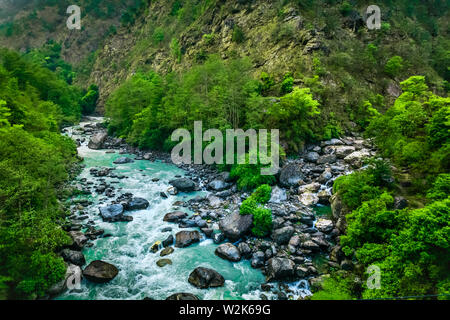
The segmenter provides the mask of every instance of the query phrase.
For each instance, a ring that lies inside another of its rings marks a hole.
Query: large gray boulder
[[[70,231],[69,234],[72,240],[72,243],[71,248],[75,249],[76,250],[81,250],[87,242],[89,240],[83,232],[79,231]]]
[[[191,179],[185,178],[178,178],[180,179],[176,179],[169,181],[170,184],[178,190],[182,192],[189,192],[194,191],[196,187],[195,183]]]
[[[99,208],[100,214],[103,220],[106,221],[110,222],[121,221],[123,217],[124,209],[123,205],[119,204],[113,204],[115,205],[110,205],[102,207]]]
[[[169,222],[178,222],[187,217],[187,213],[180,211],[173,211],[175,212],[170,212],[165,215],[163,219],[164,221]]]
[[[237,262],[241,260],[241,255],[239,250],[237,247],[230,243],[226,243],[218,246],[215,251],[215,254],[221,258],[224,259],[234,262]]]
[[[175,248],[176,247],[181,248],[190,246],[192,244],[200,241],[201,237],[200,233],[197,231],[181,231],[176,234]]]
[[[281,203],[287,200],[287,195],[285,190],[277,186],[275,186],[272,190],[271,197],[269,201],[271,203]]]
[[[216,191],[222,191],[227,189],[231,187],[232,183],[228,183],[223,180],[219,179],[215,179],[208,184],[208,188],[213,190]]]
[[[291,238],[294,232],[294,228],[291,226],[287,226],[282,228],[274,230],[272,234],[272,237],[275,242],[280,245],[287,244]]]
[[[88,144],[88,148],[95,150],[101,149],[107,137],[108,136],[106,132],[101,132],[92,136]]]
[[[304,177],[301,166],[298,164],[294,163],[290,163],[286,165],[281,169],[281,170],[279,179],[281,186],[288,188],[299,185],[299,183],[303,181]]]
[[[269,279],[274,280],[280,280],[290,278],[294,276],[295,264],[292,260],[285,258],[273,258],[269,259],[268,264],[266,270],[267,276],[268,274]]]
[[[188,279],[189,283],[200,289],[204,289],[212,287],[219,287],[223,286],[225,281],[223,276],[216,271],[212,269],[201,267],[197,267],[190,275]]]
[[[72,250],[68,249],[64,249],[61,253],[61,256],[64,260],[65,261],[73,264],[78,266],[82,266],[86,263],[84,255],[79,251]]]
[[[236,241],[240,239],[250,231],[252,227],[253,221],[253,215],[242,215],[238,212],[235,212],[222,219],[219,223],[219,227],[225,236],[232,241]]]
[[[121,157],[112,162],[115,164],[122,164],[133,163],[134,161],[134,160],[127,157]]]
[[[146,199],[140,198],[133,198],[127,202],[124,207],[125,210],[142,210],[148,208],[149,204],[149,203]]]
[[[106,262],[99,260],[95,260],[88,265],[83,271],[83,276],[88,280],[92,282],[101,283],[105,283],[110,281],[116,277],[119,271],[115,266]]]

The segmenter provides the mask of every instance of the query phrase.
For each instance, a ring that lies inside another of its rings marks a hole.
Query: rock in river
[[[280,176],[279,181],[280,179],[280,184],[284,187],[288,188],[292,186],[298,186],[299,184],[304,178],[301,167],[299,164],[293,163],[289,163],[281,169]]]
[[[83,271],[83,275],[87,280],[98,283],[105,283],[110,281],[116,277],[119,271],[115,266],[106,262],[99,260],[95,260],[88,265]]]
[[[88,147],[91,149],[97,150],[101,148],[102,148],[103,144],[107,137],[107,133],[105,132],[101,132],[92,136],[88,144]]]
[[[196,296],[192,294],[188,293],[176,293],[165,299],[168,300],[175,300],[179,301],[186,300],[198,300],[200,299]]]
[[[253,215],[242,215],[238,212],[234,212],[223,219],[219,222],[219,227],[222,231],[226,237],[232,241],[237,241],[250,231],[253,223]]]
[[[179,248],[187,247],[194,243],[199,242],[201,237],[199,232],[197,231],[181,231],[176,234],[176,241],[175,246]]]
[[[78,266],[81,266],[85,264],[85,258],[83,254],[79,251],[76,251],[68,249],[64,249],[63,251],[62,249],[61,255],[64,260]]]
[[[161,268],[167,265],[172,265],[172,261],[169,259],[161,259],[156,262],[157,266]]]
[[[118,221],[122,220],[123,216],[124,208],[121,204],[116,204],[112,205],[106,206],[99,208],[100,214],[101,215],[103,220],[111,222]]]
[[[225,281],[223,276],[216,271],[212,269],[201,267],[197,267],[199,268],[194,269],[190,275],[188,281],[193,285],[199,288],[204,289],[212,287],[219,287],[223,286]]]
[[[239,250],[237,247],[230,243],[226,243],[218,246],[215,251],[215,254],[221,258],[224,259],[234,262],[240,261],[241,259],[241,255]]]
[[[121,157],[117,159],[112,163],[117,164],[121,164],[132,163],[135,161],[131,159],[126,157]]]
[[[266,271],[270,279],[285,279],[294,276],[294,272],[295,264],[292,260],[285,258],[272,258],[268,261],[268,265]]]
[[[273,231],[272,236],[273,239],[276,243],[280,245],[287,244],[289,241],[294,232],[294,228],[291,226],[285,226],[287,227],[280,228]]]
[[[148,208],[149,204],[149,203],[146,199],[140,198],[132,198],[131,200],[127,202],[125,206],[124,205],[125,210],[140,210]]]
[[[173,211],[175,212],[170,212],[165,215],[163,219],[164,221],[169,222],[178,222],[185,218],[187,215],[187,213],[180,211]]]
[[[181,178],[177,179],[169,181],[170,184],[178,190],[182,192],[189,192],[194,191],[196,186],[194,182],[191,180],[187,178]]]

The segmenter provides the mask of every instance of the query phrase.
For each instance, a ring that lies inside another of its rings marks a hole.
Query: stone
[[[320,248],[318,244],[310,240],[308,240],[302,243],[302,247],[308,250],[315,251],[320,251]]]
[[[119,271],[115,266],[106,262],[99,260],[95,260],[88,265],[83,271],[83,276],[88,280],[92,282],[101,283],[105,283],[110,281],[116,277]]]
[[[231,187],[232,184],[226,182],[222,180],[216,179],[215,179],[208,184],[208,188],[215,191],[222,191],[227,189]]]
[[[276,243],[280,245],[287,244],[289,241],[294,232],[294,228],[291,226],[287,226],[282,228],[274,230],[272,233],[272,238]]]
[[[223,233],[214,233],[213,238],[213,242],[216,244],[218,244],[224,241],[225,239],[225,237]]]
[[[294,276],[295,267],[295,263],[291,260],[286,258],[270,258],[266,270],[267,277],[271,280],[279,280],[286,279],[290,278]]]
[[[222,287],[225,281],[224,277],[216,271],[212,269],[202,267],[198,267],[191,272],[190,276],[189,274],[188,282],[198,288],[203,289],[214,287]]]
[[[287,200],[287,195],[285,190],[277,186],[275,186],[272,190],[271,197],[269,201],[269,203],[279,203],[283,202]]]
[[[324,172],[319,176],[318,181],[322,184],[326,184],[329,180],[333,178],[332,171],[331,173],[331,168],[326,168]]]
[[[310,152],[308,152],[305,156],[306,161],[314,163],[317,162],[320,156],[319,153],[312,151]]]
[[[187,247],[193,244],[194,243],[199,242],[201,238],[200,233],[197,231],[181,231],[176,234],[176,240],[175,247],[182,248]]]
[[[330,220],[321,218],[319,219],[318,219],[315,225],[316,229],[324,233],[328,233],[332,231],[334,227],[333,222]]]
[[[354,167],[359,167],[362,165],[362,161],[365,159],[370,157],[370,153],[366,150],[363,149],[363,150],[353,152],[344,158],[344,161],[350,164]]]
[[[126,157],[121,157],[112,162],[115,164],[123,164],[132,163],[135,161],[131,159]]]
[[[339,159],[343,159],[350,154],[354,152],[355,152],[356,148],[352,146],[338,146],[336,147],[335,148],[335,153],[337,158]]]
[[[241,259],[241,255],[238,248],[232,244],[230,243],[226,243],[218,246],[215,251],[215,254],[221,258],[229,261],[236,262],[240,261]]]
[[[232,241],[236,241],[240,239],[250,231],[253,225],[253,215],[242,215],[238,212],[235,212],[220,220],[219,225],[220,230],[223,232],[224,236]]]
[[[264,266],[265,256],[264,252],[262,251],[258,251],[254,253],[251,260],[251,266],[254,268],[259,268]]]
[[[172,265],[172,261],[169,259],[161,259],[156,262],[157,266],[161,268],[167,265]]]
[[[141,210],[145,209],[149,207],[149,203],[146,199],[140,198],[132,198],[132,199],[128,201],[124,207],[125,210]]]
[[[304,179],[304,175],[303,175],[301,166],[299,164],[293,163],[289,163],[282,168],[280,172],[280,178],[279,176],[280,185],[284,187],[289,188],[293,186],[298,186],[303,179]]]
[[[401,210],[407,207],[408,206],[408,202],[405,198],[400,196],[396,196],[395,198],[394,205],[394,209],[399,210]]]
[[[99,208],[100,214],[103,220],[108,222],[121,221],[124,212],[124,208],[123,205],[119,204],[113,204],[115,205],[110,205],[102,207]]]
[[[82,266],[86,263],[84,255],[79,251],[76,251],[68,249],[64,249],[61,253],[61,256],[64,260],[65,261],[73,264],[78,266]]]
[[[310,192],[314,193],[318,191],[319,190],[321,186],[319,183],[315,182],[314,183],[303,185],[298,188],[298,193],[300,194],[306,192]]]
[[[170,212],[165,215],[163,219],[164,221],[169,222],[178,222],[187,217],[187,213],[180,211],[173,211],[175,212]]]
[[[308,206],[312,206],[316,205],[319,201],[319,197],[315,194],[310,192],[305,192],[298,196],[299,200],[303,205]]]
[[[317,195],[319,199],[319,203],[323,205],[330,205],[329,200],[331,196],[331,192],[329,190],[325,189],[323,190],[321,190]]]
[[[168,247],[164,249],[163,249],[160,254],[161,258],[162,257],[172,254],[174,252],[174,248],[172,247]]]
[[[173,235],[169,235],[168,238],[165,239],[162,243],[162,244],[164,248],[168,247],[173,244],[174,240],[174,239]]]
[[[252,253],[250,246],[245,242],[240,242],[238,245],[238,249],[241,254],[242,257],[246,259],[250,258]]]
[[[95,150],[101,149],[107,137],[108,136],[106,132],[101,132],[96,134],[95,134],[91,137],[89,142],[88,144],[88,148]]]
[[[177,188],[176,188],[172,186],[173,187],[169,187],[167,190],[167,191],[169,194],[170,195],[177,195],[178,193],[178,192]]]
[[[192,294],[188,293],[176,293],[165,299],[167,300],[171,300],[182,301],[187,300],[187,301],[191,300],[192,301],[196,301],[200,299],[196,296]]]
[[[332,154],[327,154],[322,156],[317,160],[317,164],[331,164],[336,162],[336,155]]]
[[[194,191],[196,187],[195,183],[191,179],[185,178],[180,178],[176,179],[169,181],[170,184],[178,190],[182,192],[189,192]]]
[[[73,242],[72,246],[71,247],[76,250],[80,250],[84,247],[88,240],[88,239],[83,232],[79,231],[70,231],[69,234]]]

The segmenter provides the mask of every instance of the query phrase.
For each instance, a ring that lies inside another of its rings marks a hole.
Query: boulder
[[[266,270],[267,277],[272,280],[280,280],[290,278],[294,276],[295,267],[295,263],[291,260],[286,258],[270,258]]]
[[[79,251],[76,251],[68,249],[64,249],[61,253],[61,256],[64,260],[65,261],[73,264],[78,266],[82,266],[86,263],[84,255]]]
[[[173,211],[175,212],[170,212],[165,215],[163,219],[164,221],[169,222],[178,222],[187,217],[187,213],[180,211]]]
[[[289,188],[293,186],[298,186],[301,181],[303,181],[304,177],[301,166],[298,164],[294,163],[290,163],[286,165],[281,169],[279,180],[280,181],[280,185],[284,187]]]
[[[192,271],[192,272],[189,276],[188,281],[197,288],[204,289],[212,287],[222,287],[225,281],[223,276],[216,271],[212,269],[202,267],[198,267]]]
[[[336,155],[332,154],[327,154],[322,156],[317,160],[317,164],[331,164],[336,162]]]
[[[176,234],[176,241],[175,246],[179,248],[187,247],[194,243],[199,242],[201,238],[200,232],[196,231],[181,231]]]
[[[148,208],[149,204],[149,203],[146,199],[140,198],[133,198],[127,202],[125,206],[124,205],[125,210],[142,210]]]
[[[339,159],[343,159],[350,154],[354,152],[355,152],[356,148],[352,146],[338,146],[336,147],[335,148],[335,153],[337,158]]]
[[[350,164],[354,167],[359,167],[361,166],[364,159],[370,157],[370,153],[366,150],[359,150],[361,151],[356,151],[350,154],[344,158],[344,161]]]
[[[319,199],[319,203],[325,205],[329,205],[329,200],[331,196],[331,192],[329,190],[323,189],[325,190],[321,190],[317,195]]]
[[[328,233],[332,231],[334,227],[333,222],[330,220],[321,218],[316,222],[315,226],[317,230],[324,233]]]
[[[105,283],[110,281],[116,277],[119,271],[115,266],[106,262],[99,260],[95,260],[88,265],[83,271],[83,276],[88,280],[92,282],[101,283]]]
[[[314,183],[303,185],[299,187],[298,192],[300,194],[306,192],[310,192],[314,193],[318,191],[319,190],[321,186],[319,183],[315,182]]]
[[[287,226],[282,228],[274,230],[272,234],[272,237],[275,242],[280,245],[287,244],[289,241],[294,232],[294,228],[291,226]]]
[[[191,179],[185,178],[180,178],[176,179],[169,181],[170,184],[178,190],[182,192],[189,192],[194,191],[196,187],[195,183]]]
[[[219,227],[225,236],[232,241],[236,241],[240,239],[250,231],[252,227],[253,221],[253,215],[242,215],[238,212],[235,212],[222,219],[219,223]]]
[[[310,152],[308,152],[305,156],[306,161],[314,163],[317,162],[320,156],[319,153],[312,151]]]
[[[200,299],[196,296],[192,294],[188,293],[176,293],[165,299],[168,300],[173,300],[180,301],[189,300],[193,300],[195,301]]]
[[[124,209],[123,205],[119,204],[113,204],[115,205],[110,205],[102,207],[99,208],[100,214],[103,220],[108,222],[121,221],[123,217]]]
[[[135,161],[131,159],[126,157],[121,157],[112,162],[115,164],[123,164],[132,163]]]
[[[251,266],[254,268],[259,268],[263,266],[264,266],[265,259],[265,255],[264,252],[260,251],[258,251],[254,253],[251,260]]]
[[[168,247],[164,249],[163,249],[160,254],[161,258],[162,257],[172,254],[174,252],[174,248],[172,247]]]
[[[222,180],[216,179],[215,179],[208,184],[208,188],[215,191],[222,191],[227,189],[231,187],[232,184],[226,182]]]
[[[249,245],[245,242],[240,242],[238,245],[238,249],[241,254],[242,257],[246,259],[250,258],[252,253],[252,251]]]
[[[84,246],[87,243],[88,239],[83,232],[79,231],[70,231],[69,234],[73,242],[72,246],[71,247],[76,250],[81,250]]]
[[[168,247],[173,244],[174,240],[174,239],[173,235],[169,235],[162,243],[162,244],[164,248]]]
[[[315,194],[310,192],[304,192],[299,196],[299,200],[303,205],[308,206],[312,206],[316,205],[319,201],[319,197]]]
[[[107,137],[108,136],[106,132],[101,132],[92,136],[88,144],[88,148],[95,150],[101,149]]]
[[[287,200],[287,195],[285,190],[276,186],[272,189],[271,197],[269,201],[271,203],[279,203],[283,202]]]
[[[237,262],[241,260],[241,255],[239,250],[237,247],[230,243],[226,243],[218,246],[215,251],[215,254],[221,258],[224,259],[234,262]]]
[[[156,262],[157,266],[161,268],[167,265],[172,265],[172,261],[169,259],[161,259]]]

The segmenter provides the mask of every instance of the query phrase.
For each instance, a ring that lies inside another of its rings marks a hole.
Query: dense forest
[[[22,52],[1,48],[0,56],[0,297],[38,298],[44,296],[49,287],[64,278],[65,264],[56,252],[71,241],[61,227],[67,213],[59,200],[66,197],[64,185],[70,179],[77,161],[75,142],[59,134],[63,127],[80,122],[81,116],[104,111],[109,134],[143,150],[170,151],[175,144],[169,137],[176,128],[193,129],[193,121],[203,121],[203,129],[279,129],[284,158],[296,158],[309,145],[356,132],[373,141],[378,151],[377,157],[368,160],[362,169],[336,179],[332,193],[339,196],[346,213],[347,231],[339,238],[343,254],[358,266],[352,270],[333,269],[313,299],[366,299],[429,295],[447,298],[450,294],[449,262],[450,258],[450,100],[448,96],[450,75],[449,1],[378,1],[384,15],[381,30],[368,31],[360,12],[370,3],[366,1],[312,0],[274,1],[266,11],[271,15],[269,21],[251,20],[247,26],[238,21],[257,12],[255,1],[237,1],[233,5],[211,0],[137,1],[81,1],[85,15],[104,21],[107,28],[102,31],[103,44],[83,51],[84,59],[67,61],[69,46],[58,38],[32,46],[12,47]],[[230,171],[239,189],[252,194],[241,204],[240,213],[254,215],[253,235],[262,238],[270,235],[272,224],[271,212],[264,208],[278,176],[260,176],[259,165],[218,166],[221,171]],[[56,7],[65,18],[67,2],[36,1],[28,16],[0,24],[1,44],[33,36],[33,32],[54,33],[57,25],[40,13]],[[367,267],[378,265],[383,275],[380,290],[369,290],[366,285]],[[211,26],[218,22],[213,18],[231,13],[238,14],[225,37],[222,29],[215,32]],[[259,60],[277,60],[277,53],[269,59],[261,46],[251,47],[256,41],[277,46],[280,57],[278,62],[264,64]],[[408,206],[400,209],[393,206],[398,195],[408,200]],[[293,11],[301,13],[301,27],[291,24]],[[41,23],[40,31],[25,27],[37,19]],[[259,38],[252,31],[252,21],[263,35]]]

